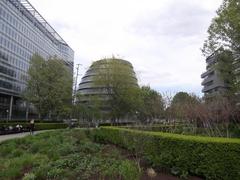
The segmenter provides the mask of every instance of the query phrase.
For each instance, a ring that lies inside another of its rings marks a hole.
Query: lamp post
[[[74,90],[73,103],[74,105],[75,103],[76,98],[77,84],[79,73],[79,66],[83,64],[77,64],[77,69],[76,76],[75,83],[74,87],[75,85]]]
[[[9,110],[6,110],[7,116],[7,122],[8,124],[9,116]]]

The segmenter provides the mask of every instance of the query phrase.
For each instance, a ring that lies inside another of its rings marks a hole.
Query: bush
[[[146,159],[154,167],[163,167],[171,169],[171,171],[180,176],[184,177],[188,174],[202,176],[208,179],[240,179],[240,139],[215,138],[196,136],[190,136],[159,132],[151,132],[110,127],[103,127],[99,129],[93,130],[93,136],[96,141],[104,143],[112,143],[120,146],[137,153]]]
[[[23,180],[35,180],[36,178],[35,174],[31,173],[27,173],[25,174],[24,175]]]
[[[37,130],[41,130],[56,129],[63,129],[68,127],[68,125],[64,123],[36,123],[35,125],[35,129]]]
[[[124,180],[125,179],[131,180],[140,179],[140,173],[139,173],[137,168],[135,164],[133,162],[129,161],[123,161],[118,169],[119,170],[119,174],[122,174]]]
[[[42,163],[43,164],[47,163],[48,159],[45,155],[35,154],[36,155],[30,154],[25,154],[21,156],[9,159],[5,161],[3,166],[0,172],[0,179],[16,179],[23,176],[28,173],[34,168],[40,167]]]
[[[24,179],[28,180],[33,179],[98,179],[112,179],[135,180],[141,175],[135,162],[129,160],[123,156],[121,156],[121,151],[112,146],[99,144],[93,142],[86,136],[85,131],[87,130],[77,129],[68,129],[64,130],[58,130],[41,133],[31,136],[9,140],[0,143],[0,179]]]

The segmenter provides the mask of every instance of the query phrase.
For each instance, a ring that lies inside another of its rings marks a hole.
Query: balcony
[[[209,56],[206,60],[206,63],[209,64],[214,64],[216,61],[216,59],[214,55]]]
[[[217,87],[216,86],[215,84],[211,84],[213,85],[205,86],[204,87],[202,90],[203,93],[206,93],[211,90]]]
[[[214,81],[215,77],[215,76],[212,75],[207,77],[202,81],[201,85],[203,85],[203,86],[212,81]]]
[[[205,72],[202,74],[201,73],[201,78],[205,78],[207,76],[211,73],[215,71],[214,70],[212,67],[211,69],[209,69]]]

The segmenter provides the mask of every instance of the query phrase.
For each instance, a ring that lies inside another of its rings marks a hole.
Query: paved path
[[[21,138],[29,135],[31,134],[29,132],[25,132],[23,133],[12,134],[6,135],[0,135],[0,143],[6,140],[17,138]],[[43,130],[41,131],[35,131],[34,134],[43,133],[41,132],[51,131],[49,130]]]

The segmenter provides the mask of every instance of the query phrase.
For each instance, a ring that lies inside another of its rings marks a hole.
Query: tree
[[[142,102],[143,102],[141,107],[139,111],[139,117],[142,121],[151,120],[155,118],[159,118],[163,117],[164,111],[164,101],[160,93],[152,89],[148,86],[142,86],[141,89],[141,94]]]
[[[239,57],[240,47],[240,4],[239,0],[224,0],[223,3],[217,11],[217,16],[213,19],[211,24],[208,30],[209,35],[207,39],[204,43],[203,48],[202,50],[204,55],[208,56],[212,54],[220,48],[222,47],[225,49],[230,49],[234,54],[238,54]]]
[[[38,55],[34,55],[31,60],[30,65],[28,72],[27,86],[23,96],[27,101],[32,103],[37,109],[39,114],[39,117],[42,118],[47,115],[51,118],[58,118],[61,116],[68,116],[71,111],[72,87],[72,76],[70,70],[64,65],[63,61],[54,57],[47,60]]]
[[[94,96],[88,97],[92,100],[85,103],[82,103],[80,100],[84,98],[84,96],[80,94],[77,94],[76,98],[76,102],[73,106],[73,114],[72,112],[73,117],[79,119],[79,122],[86,124],[84,125],[88,124],[89,126],[93,125],[93,122],[96,126],[99,122],[100,121],[98,120],[103,118],[100,110],[101,102],[97,96]]]
[[[238,85],[236,77],[234,64],[234,60],[232,52],[228,50],[224,50],[223,48],[220,48],[216,53],[217,62],[214,68],[215,68],[217,73],[218,73],[220,78],[227,86],[227,90],[224,94],[230,101],[234,99],[233,98],[238,90]]]
[[[198,99],[194,94],[189,94],[186,92],[179,92],[177,93],[176,93],[172,100],[171,105],[172,106],[180,104],[193,103],[198,103],[199,100]]]
[[[237,80],[237,76],[234,72],[237,64],[233,62],[239,57],[240,51],[240,5],[239,0],[224,0],[220,7],[217,11],[217,16],[213,19],[211,24],[208,29],[208,34],[209,34],[207,39],[204,43],[202,51],[205,56],[215,55],[217,59],[217,63],[216,67],[215,67],[221,79],[228,85],[228,90],[223,94],[229,98],[234,99],[234,94],[240,90],[240,86]]]
[[[200,102],[200,99],[194,95],[189,95],[188,93],[184,92],[178,92],[173,98],[170,107],[174,115],[173,116],[178,119],[186,120],[187,116],[186,117],[187,113],[186,113],[189,108],[194,108],[192,107]]]
[[[100,62],[94,62],[97,63],[102,63],[100,68],[96,69],[97,76],[95,77],[94,82],[95,86],[101,89],[107,95],[107,99],[105,99],[105,103],[108,105],[110,118],[113,120],[118,120],[128,115],[132,115],[136,113],[138,106],[140,102],[140,93],[135,74],[131,66],[123,60],[117,59],[113,58],[104,60],[104,63]]]

